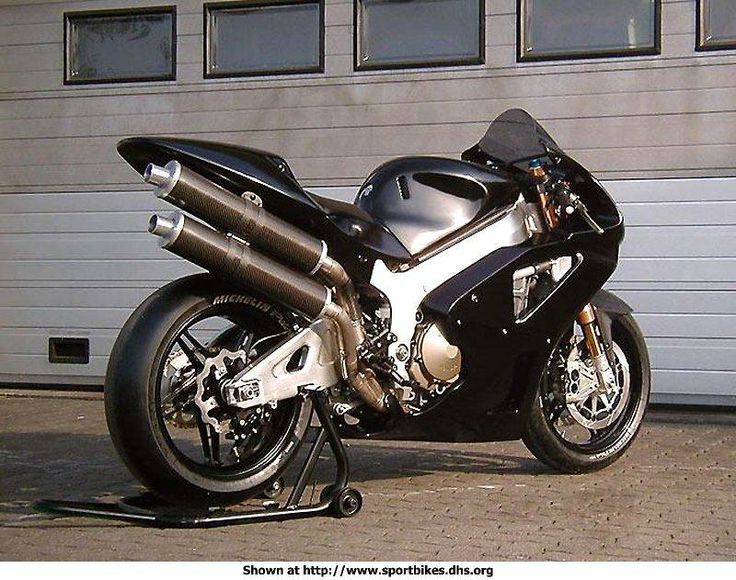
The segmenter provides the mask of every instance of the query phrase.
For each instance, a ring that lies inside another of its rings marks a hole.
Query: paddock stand
[[[319,431],[309,451],[286,503],[282,506],[275,502],[265,502],[262,509],[239,512],[229,511],[221,508],[183,509],[178,506],[157,504],[150,494],[122,499],[116,503],[106,502],[87,502],[56,500],[42,500],[34,503],[33,508],[37,511],[57,516],[108,519],[161,528],[206,528],[262,522],[279,521],[319,516],[348,517],[356,515],[362,507],[362,495],[355,489],[348,487],[349,470],[347,454],[330,414],[324,395],[311,392],[310,397],[320,423]],[[323,489],[318,503],[301,506],[300,502],[326,441],[330,445],[336,461],[337,468],[335,482]]]

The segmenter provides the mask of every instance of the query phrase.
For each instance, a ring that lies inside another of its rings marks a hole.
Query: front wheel
[[[309,425],[311,404],[299,397],[250,409],[228,408],[221,395],[221,384],[267,352],[294,331],[295,319],[262,299],[225,287],[210,276],[200,275],[173,282],[152,295],[133,313],[121,332],[111,354],[105,385],[105,406],[108,425],[115,446],[128,468],[154,494],[172,503],[223,505],[237,502],[261,492],[278,477],[298,451]]]
[[[539,460],[558,471],[569,473],[582,473],[604,468],[622,456],[637,435],[647,406],[650,392],[650,372],[647,352],[640,329],[631,315],[627,314],[615,318],[612,327],[612,344],[608,350],[610,363],[616,379],[615,387],[603,391],[596,387],[596,376],[580,336],[576,336],[573,329],[562,337],[554,348],[538,385],[527,417],[523,439],[527,447]]]

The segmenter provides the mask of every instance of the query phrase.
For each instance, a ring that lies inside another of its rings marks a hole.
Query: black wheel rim
[[[265,337],[286,333],[290,330],[276,327],[274,321],[250,311],[243,313],[242,308],[231,304],[222,304],[208,307],[183,320],[171,333],[156,369],[155,394],[156,419],[166,444],[181,464],[193,472],[205,477],[218,480],[234,480],[248,477],[259,473],[275,459],[291,441],[293,432],[300,415],[302,401],[297,399],[282,401],[274,411],[270,422],[254,441],[249,453],[242,454],[238,461],[223,461],[224,455],[229,455],[233,446],[228,440],[223,446],[223,437],[219,438],[220,453],[219,462],[214,459],[211,449],[209,458],[204,446],[201,419],[197,417],[198,409],[196,405],[190,409],[193,420],[200,425],[188,427],[189,435],[183,438],[180,430],[172,429],[171,421],[165,417],[162,398],[164,371],[171,353],[178,346],[183,351],[180,339],[186,332],[198,343],[206,348],[212,343],[201,342],[196,334],[196,326],[213,319],[227,320],[232,324],[227,330],[230,340],[242,340],[244,334],[255,334],[252,344]],[[184,339],[193,352],[198,348],[190,340]],[[280,339],[274,336],[270,346]],[[233,346],[216,344],[215,348]],[[263,343],[264,350],[269,347],[269,343]],[[194,443],[198,441],[200,445],[199,451]],[[264,352],[257,352],[258,357]]]
[[[600,454],[614,447],[624,435],[631,431],[632,423],[637,420],[637,410],[641,402],[642,386],[640,360],[635,347],[627,333],[623,332],[615,326],[613,339],[627,359],[629,376],[629,394],[623,410],[616,420],[604,429],[590,431],[588,440],[571,441],[567,433],[561,433],[559,422],[565,411],[561,409],[564,405],[559,398],[559,389],[553,388],[549,363],[554,363],[562,344],[570,340],[571,332],[564,335],[556,345],[542,379],[539,402],[546,423],[549,429],[562,444],[573,451],[590,455]],[[588,430],[584,426],[577,423],[579,429]]]

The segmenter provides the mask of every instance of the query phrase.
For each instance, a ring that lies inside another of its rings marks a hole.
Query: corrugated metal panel
[[[627,229],[619,266],[608,287],[633,306],[638,320],[646,336],[653,367],[654,400],[676,403],[736,404],[736,246],[736,179],[687,180],[654,181],[642,180],[611,182],[606,184],[626,217]]]
[[[24,6],[0,6],[0,168],[0,192],[132,189],[136,179],[114,154],[114,142],[121,137],[138,133],[195,135],[204,138],[219,138],[281,152],[291,160],[297,175],[308,184],[355,185],[376,165],[391,156],[422,153],[455,155],[481,135],[488,120],[509,106],[524,106],[544,122],[566,148],[604,178],[733,175],[736,148],[730,128],[736,120],[736,53],[698,53],[694,51],[694,2],[665,0],[663,8],[663,54],[652,57],[516,64],[515,59],[515,0],[487,2],[486,65],[425,70],[352,72],[352,0],[328,0],[326,14],[326,74],[240,79],[203,80],[201,68],[202,17],[200,1],[178,1],[178,81],[73,87],[62,85],[62,14],[65,10],[117,6],[117,1],[45,2]],[[45,171],[36,171],[35,164],[45,164]]]
[[[308,185],[341,186],[329,194],[347,199],[373,167],[393,156],[416,154],[456,155],[480,137],[490,119],[509,107],[523,107],[539,118],[565,148],[604,179],[645,178],[610,183],[629,223],[620,267],[609,286],[636,307],[652,351],[656,393],[672,401],[685,401],[691,392],[707,402],[733,401],[736,390],[733,350],[736,343],[736,241],[736,140],[736,52],[695,53],[694,1],[663,0],[662,56],[520,64],[515,63],[515,0],[487,0],[486,64],[481,66],[381,72],[352,72],[352,0],[326,0],[326,74],[214,80],[202,79],[202,8],[199,0],[178,1],[178,81],[69,87],[62,84],[63,11],[121,7],[118,0],[74,1],[32,0],[21,5],[0,0],[0,380],[99,382],[114,335],[129,311],[145,296],[167,280],[194,269],[163,254],[143,231],[150,212],[165,207],[141,188],[138,177],[115,153],[116,140],[134,134],[169,134],[230,141],[276,151],[288,158],[299,178]],[[91,337],[91,365],[49,365],[46,359],[47,336],[58,333]],[[660,180],[666,177],[719,177],[723,178]],[[139,5],[159,5],[158,0],[143,0]]]
[[[162,252],[152,237],[141,232],[151,211],[168,208],[147,192],[35,195],[0,196],[0,216],[6,232],[9,224],[24,224],[23,233],[0,233],[0,326],[0,381],[100,382],[109,350],[119,327],[143,298],[168,280],[195,271],[193,267]],[[609,181],[606,185],[619,202],[628,226],[619,269],[608,286],[632,305],[646,335],[652,358],[656,399],[685,402],[685,395],[697,395],[691,402],[729,403],[736,393],[736,218],[728,209],[736,199],[736,179]],[[48,335],[90,336],[92,358],[89,366],[49,364],[46,357]],[[356,188],[326,188],[318,193],[351,200]],[[680,225],[691,212],[709,226]],[[50,207],[61,218],[58,222],[44,220]],[[109,203],[110,213],[101,211]]]

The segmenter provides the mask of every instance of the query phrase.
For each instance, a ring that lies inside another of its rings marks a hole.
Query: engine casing
[[[462,363],[462,356],[459,348],[449,343],[435,324],[418,324],[411,344],[411,357],[407,365],[408,374],[423,388],[432,391],[440,390],[456,381],[459,377]]]

